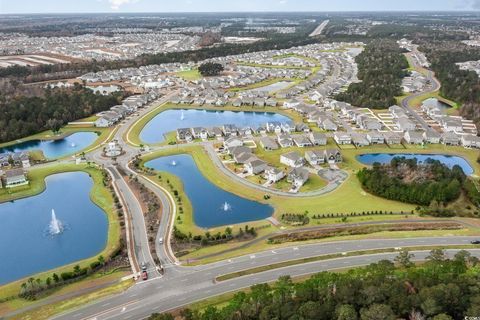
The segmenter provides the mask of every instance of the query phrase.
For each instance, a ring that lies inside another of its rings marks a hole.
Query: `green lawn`
[[[22,187],[10,189],[10,192],[6,192],[5,189],[0,189],[0,203],[36,195],[45,190],[45,178],[50,175],[58,173],[67,172],[82,171],[88,173],[94,182],[90,195],[93,202],[103,209],[107,216],[109,223],[107,244],[103,250],[97,255],[93,257],[35,275],[32,277],[41,278],[44,280],[54,272],[59,273],[71,270],[74,265],[78,264],[82,267],[87,267],[92,262],[97,260],[99,255],[103,255],[104,257],[108,257],[118,248],[121,230],[112,195],[108,189],[103,186],[103,175],[101,171],[95,167],[84,164],[80,165],[68,164],[54,164],[52,165],[31,169],[28,174],[30,185]],[[18,294],[21,283],[26,280],[22,279],[5,285],[0,287],[0,299]]]
[[[175,74],[177,75],[188,81],[192,81],[199,80],[203,77],[202,76],[198,70],[199,69],[191,69],[193,70],[190,70],[180,71]]]

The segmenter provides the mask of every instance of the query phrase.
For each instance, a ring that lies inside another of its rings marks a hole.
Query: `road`
[[[244,185],[248,187],[265,193],[272,194],[280,196],[285,196],[299,198],[318,196],[325,195],[333,191],[342,185],[343,183],[349,176],[347,172],[342,170],[338,170],[338,177],[328,183],[325,187],[311,191],[307,192],[297,193],[286,192],[269,188],[252,182],[246,179],[240,177],[224,166],[217,154],[211,142],[203,142],[202,144],[207,153],[214,164],[223,174],[239,183]]]
[[[387,239],[382,240],[376,239],[312,244],[295,247],[289,247],[256,253],[196,267],[179,267],[181,273],[171,274],[166,273],[165,277],[139,283],[122,294],[116,295],[58,316],[53,319],[72,319],[76,320],[97,319],[141,319],[155,312],[165,312],[216,295],[245,288],[257,283],[270,282],[275,280],[282,275],[298,276],[316,273],[323,271],[366,265],[384,259],[393,260],[397,253],[385,253],[355,256],[312,262],[254,274],[216,283],[214,279],[220,275],[280,262],[318,256],[327,254],[377,249],[435,245],[464,245],[469,243],[474,237],[442,237],[433,238]],[[413,252],[418,260],[423,260],[428,255],[428,251]],[[480,249],[470,249],[471,253],[480,257]],[[450,257],[459,250],[447,250]]]
[[[436,79],[433,71],[424,68],[416,64],[416,59],[411,59],[415,69],[422,69],[426,70],[426,74],[427,80],[429,80],[431,84],[431,87],[424,91],[420,92],[414,93],[402,100],[401,105],[406,111],[406,113],[410,115],[416,119],[417,123],[419,123],[425,131],[432,130],[425,120],[410,107],[410,104],[412,100],[427,93],[433,93],[439,90],[441,86],[440,82]],[[413,50],[417,50],[416,48]]]
[[[325,20],[318,26],[317,27],[309,36],[312,37],[320,35],[324,32],[323,31],[328,24],[329,22],[329,20]]]

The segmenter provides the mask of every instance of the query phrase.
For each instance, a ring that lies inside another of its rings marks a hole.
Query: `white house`
[[[297,152],[294,151],[281,155],[280,160],[281,163],[290,167],[296,168],[300,167],[304,165],[304,158]]]

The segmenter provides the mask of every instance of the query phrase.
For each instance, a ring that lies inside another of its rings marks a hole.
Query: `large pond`
[[[193,218],[196,225],[203,228],[209,228],[218,226],[242,223],[268,218],[273,214],[273,208],[268,205],[245,199],[217,187],[204,177],[197,167],[193,159],[190,155],[175,155],[160,158],[147,162],[146,166],[159,171],[163,171],[171,173],[177,176],[182,180],[184,189],[193,207]]]
[[[98,137],[97,133],[93,132],[76,132],[64,138],[55,140],[33,140],[22,142],[6,147],[0,149],[0,153],[11,152],[41,150],[46,158],[51,159],[55,159],[74,154],[84,149],[93,143]]]
[[[463,170],[465,174],[469,175],[473,174],[474,171],[470,164],[464,158],[457,156],[444,155],[432,154],[412,154],[400,153],[396,154],[378,153],[373,154],[365,154],[357,156],[357,160],[366,165],[371,165],[376,162],[383,164],[389,164],[394,157],[404,157],[408,159],[416,158],[420,162],[422,162],[429,158],[432,159],[437,160],[451,168],[455,165],[459,165]]]
[[[152,144],[162,142],[166,133],[174,131],[179,128],[206,127],[221,126],[227,124],[233,124],[240,128],[248,126],[255,128],[268,122],[275,121],[284,123],[291,122],[290,118],[276,113],[260,112],[246,112],[224,111],[212,111],[192,109],[185,110],[179,109],[171,109],[160,113],[147,123],[140,134],[141,141]]]
[[[46,178],[46,190],[39,195],[11,202],[0,204],[0,285],[40,272],[48,270],[96,255],[105,247],[108,234],[108,220],[105,213],[90,200],[90,192],[94,183],[87,173],[81,172],[71,172],[52,175]],[[49,235],[47,231],[51,220],[51,212],[54,208],[57,217],[65,226],[64,232],[54,236]]]

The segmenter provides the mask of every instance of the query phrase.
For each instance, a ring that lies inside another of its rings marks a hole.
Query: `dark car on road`
[[[147,271],[143,270],[145,271],[142,271],[142,280],[148,280],[148,275]]]
[[[473,240],[472,239],[471,244],[480,244],[480,240]]]

